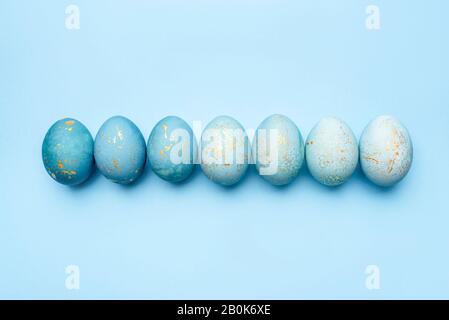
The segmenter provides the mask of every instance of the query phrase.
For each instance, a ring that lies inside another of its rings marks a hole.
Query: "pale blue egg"
[[[253,156],[257,171],[267,181],[274,185],[285,185],[290,183],[297,177],[304,162],[304,143],[300,131],[293,121],[282,115],[276,114],[268,117],[258,127],[255,134],[253,146]]]
[[[87,128],[80,122],[74,119],[67,118],[57,121],[48,131],[42,144],[42,154],[43,162],[47,172],[53,179],[62,184],[69,185],[77,185],[82,183],[88,179],[94,168],[93,148],[94,143],[91,135]]]
[[[161,178],[167,181],[174,182],[179,182],[185,180],[193,171],[197,157],[197,144],[191,127],[181,118],[174,116],[168,116],[157,123],[150,135],[147,146],[148,160],[153,171]]]
[[[201,139],[201,167],[206,176],[213,181],[219,184],[226,186],[233,185],[240,181],[247,171],[250,154],[248,137],[244,129],[240,123],[234,119],[228,116],[219,116],[211,121],[203,131]]]
[[[306,159],[308,168],[312,176],[320,183],[329,186],[336,186],[344,183],[351,177],[357,166],[359,156],[357,140],[350,127],[340,119],[332,117],[327,117],[320,120],[310,132],[306,142]]]
[[[360,158],[362,170],[370,181],[380,186],[386,187],[394,185],[403,179],[407,174],[411,167],[413,159],[413,145],[408,131],[405,126],[392,116],[384,115],[376,118],[369,123],[363,132],[360,141]]]
[[[96,164],[100,172],[107,178],[114,182],[122,184],[128,184],[134,182],[142,173],[144,169],[146,160],[146,145],[145,140],[137,126],[133,122],[126,118],[121,116],[114,116],[106,121],[102,126],[98,132],[95,140],[94,153]]]

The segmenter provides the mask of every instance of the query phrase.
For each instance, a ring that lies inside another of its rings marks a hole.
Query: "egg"
[[[304,162],[304,142],[300,131],[293,121],[283,115],[276,114],[268,117],[258,127],[255,134],[253,146],[253,160],[259,175],[272,184],[277,186],[289,184],[297,177]]]
[[[392,186],[402,180],[407,174],[411,168],[413,157],[413,148],[411,139],[407,130],[398,120],[391,116],[387,115],[383,115],[376,118],[370,122],[363,132],[360,141],[360,160],[362,169],[368,179],[377,185],[384,187]]]
[[[191,128],[183,119],[175,116],[168,116],[157,123],[150,135],[147,146],[148,160],[153,171],[161,178],[170,182],[179,182],[184,180],[189,177],[194,169],[197,158],[197,146],[195,137]]]
[[[347,181],[352,175],[357,167],[359,154],[357,140],[351,129],[346,123],[339,119],[334,117],[327,117],[320,120],[310,132],[306,142],[306,160],[309,171],[314,178],[323,185],[330,186],[335,186],[340,185]]]
[[[93,154],[94,144],[92,136],[86,127],[80,122],[71,118],[67,118],[58,121],[51,126],[44,139],[42,147],[42,157],[45,168],[49,175],[56,181],[65,185],[77,185],[82,183],[88,179],[94,168],[94,158]]]
[[[248,166],[250,154],[248,137],[244,129],[240,123],[231,117],[227,116],[219,116],[211,121],[204,130],[201,137],[201,167],[206,176],[213,181],[224,186],[230,186],[239,182],[246,173]]]
[[[120,184],[128,184],[134,182],[142,173],[144,169],[146,161],[146,145],[144,137],[138,128],[133,122],[126,118],[121,116],[114,116],[106,121],[99,130],[95,139],[94,150],[95,161],[99,170],[107,179]]]

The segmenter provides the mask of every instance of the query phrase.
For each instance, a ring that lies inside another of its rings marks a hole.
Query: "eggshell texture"
[[[273,185],[286,185],[293,181],[299,173],[304,161],[304,144],[302,136],[298,128],[293,121],[282,115],[276,114],[268,117],[258,127],[255,134],[253,146],[253,153],[255,165],[257,170],[262,177]]]
[[[115,116],[106,121],[102,126],[98,132],[95,140],[94,151],[95,160],[98,168],[103,175],[114,182],[122,184],[128,184],[134,182],[143,172],[146,160],[146,143],[140,131],[134,123],[125,117],[119,116]]]
[[[322,184],[329,186],[336,186],[344,183],[351,177],[357,166],[359,154],[357,140],[349,126],[341,120],[333,117],[326,117],[321,120],[311,131],[306,142],[306,159],[309,171],[314,178]]]
[[[203,171],[209,179],[219,184],[226,186],[234,185],[242,179],[247,170],[250,154],[248,137],[242,125],[234,119],[228,116],[219,116],[211,121],[203,131],[201,139],[201,153],[202,159],[201,166]]]
[[[58,121],[49,129],[44,139],[42,147],[42,155],[44,166],[51,177],[59,183],[67,185],[77,185],[88,179],[94,168],[94,160],[93,153],[94,143],[91,135],[86,127],[80,122],[74,119],[67,118]]]
[[[369,123],[362,134],[360,141],[360,156],[361,166],[363,171],[369,180],[380,186],[386,187],[394,185],[405,177],[409,171],[412,164],[413,156],[413,148],[411,139],[407,130],[398,120],[391,116],[386,115],[378,117]]]
[[[151,165],[152,170],[160,177],[165,180],[172,182],[178,182],[186,179],[192,172],[195,166],[195,162],[197,158],[197,144],[191,127],[181,118],[174,116],[168,116],[157,123],[153,129],[148,140],[147,150],[148,154],[148,159]]]

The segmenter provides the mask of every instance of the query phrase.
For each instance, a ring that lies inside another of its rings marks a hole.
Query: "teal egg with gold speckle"
[[[253,155],[256,168],[260,176],[273,185],[279,186],[289,184],[297,177],[304,162],[304,142],[300,131],[294,122],[284,115],[274,114],[265,119],[258,127],[255,134],[253,146]]]
[[[342,184],[348,180],[352,175],[357,167],[359,155],[357,140],[350,127],[343,121],[334,117],[327,117],[320,120],[310,132],[306,142],[306,157],[307,165],[312,176],[320,183],[327,186],[337,186]]]
[[[369,123],[364,130],[361,136],[359,144],[361,168],[367,178],[375,184],[382,187],[390,187],[401,181],[408,173],[411,167],[413,160],[413,146],[411,138],[407,129],[401,122],[392,116],[384,115],[376,118]]]
[[[123,184],[130,184],[139,178],[144,169],[146,161],[146,145],[144,137],[136,125],[130,120],[121,116],[114,116],[106,121],[99,130],[95,139],[94,150],[94,155],[97,167],[102,174],[108,179],[116,183]]]
[[[246,172],[248,167],[250,155],[250,147],[247,134],[242,125],[230,116],[219,116],[214,119],[207,125],[202,134],[201,139],[201,167],[206,176],[211,180],[223,186],[230,186],[237,183],[242,179]]]
[[[197,157],[197,146],[195,137],[191,128],[183,119],[175,116],[168,116],[158,122],[152,131],[148,140],[147,148],[148,160],[153,171],[161,178],[170,182],[179,182],[188,178],[191,174],[194,168]]]
[[[49,175],[56,181],[65,185],[77,185],[82,183],[88,179],[92,172],[94,167],[94,157],[93,155],[94,143],[91,135],[87,128],[80,122],[71,118],[65,118],[54,123],[48,131],[44,139],[42,147],[42,157],[45,168]]]

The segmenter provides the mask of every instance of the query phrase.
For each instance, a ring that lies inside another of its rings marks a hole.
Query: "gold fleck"
[[[377,164],[379,164],[379,160],[376,159],[371,157],[365,157],[366,160],[372,161],[376,163]]]
[[[116,168],[114,169],[120,169],[119,163],[117,159],[116,161],[114,158],[113,162],[113,166]]]

